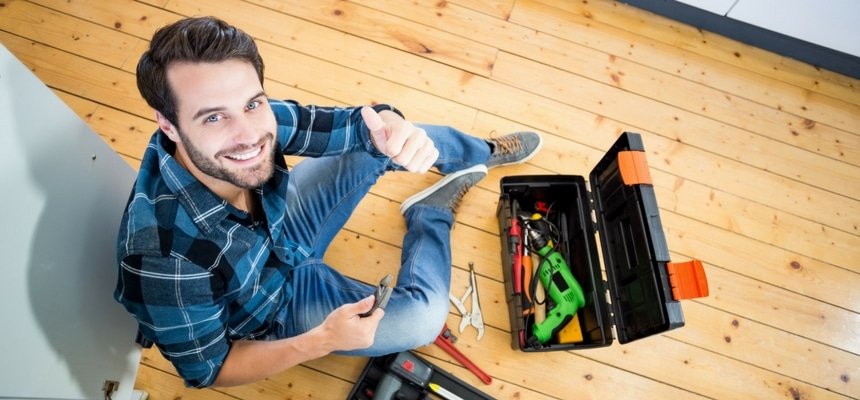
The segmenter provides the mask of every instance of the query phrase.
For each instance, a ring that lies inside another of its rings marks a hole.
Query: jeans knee
[[[420,316],[420,318],[415,318],[410,326],[410,336],[414,342],[415,348],[432,343],[437,337],[446,321],[449,312],[448,299],[436,296],[440,298],[428,298],[426,303],[419,302],[415,302],[409,313],[414,316]]]
[[[448,298],[446,297],[429,302],[427,313],[427,323],[424,330],[422,328],[422,334],[427,344],[428,343],[432,343],[436,338],[438,336],[447,320],[449,312]]]

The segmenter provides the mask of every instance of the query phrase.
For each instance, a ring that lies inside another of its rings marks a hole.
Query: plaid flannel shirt
[[[177,163],[172,155],[175,145],[157,130],[147,148],[122,221],[118,237],[118,280],[114,296],[137,320],[141,334],[156,344],[166,359],[170,360],[189,386],[204,387],[213,383],[229,351],[231,343],[236,340],[264,338],[272,331],[276,312],[291,300],[290,268],[310,255],[309,250],[287,240],[283,230],[287,184],[289,175],[283,157],[276,157],[275,175],[258,190],[266,219],[257,225],[244,213],[218,197]],[[269,100],[277,121],[276,141],[286,155],[327,156],[353,151],[368,151],[379,156],[357,108],[323,108],[300,105],[294,102]],[[373,108],[398,112],[385,104]]]

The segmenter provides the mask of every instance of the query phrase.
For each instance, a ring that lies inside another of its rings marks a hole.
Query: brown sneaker
[[[400,209],[403,215],[411,207],[417,204],[421,204],[444,208],[450,208],[452,212],[456,211],[463,197],[468,190],[486,176],[488,168],[484,165],[475,165],[475,166],[449,174],[441,180],[430,187],[410,197],[403,202]]]
[[[486,164],[488,168],[524,163],[536,155],[542,146],[542,137],[538,134],[534,132],[517,132],[503,136],[486,140],[491,145],[491,154],[489,159]]]

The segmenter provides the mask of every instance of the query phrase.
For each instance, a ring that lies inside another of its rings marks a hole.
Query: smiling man
[[[454,212],[464,193],[486,175],[486,168],[523,162],[536,154],[542,142],[538,134],[523,132],[485,141],[445,126],[411,124],[391,106],[342,108],[303,106],[295,102],[269,99],[263,87],[263,62],[251,37],[220,20],[208,17],[183,19],[157,31],[137,67],[137,81],[142,96],[155,111],[158,127],[146,149],[118,235],[118,276],[115,298],[138,320],[141,335],[155,344],[191,387],[246,384],[270,376],[303,362],[333,353],[376,356],[414,348],[432,342],[447,317],[450,279],[450,234]],[[388,171],[426,172],[432,167],[446,175],[440,182],[406,200],[401,208],[407,227],[398,281],[387,307],[361,318],[372,307],[374,287],[348,278],[322,261],[329,244],[377,179]],[[308,156],[289,172],[282,155]]]

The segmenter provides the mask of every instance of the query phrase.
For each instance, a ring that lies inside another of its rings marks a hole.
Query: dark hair
[[[151,107],[159,112],[174,125],[178,126],[176,99],[167,79],[167,67],[173,62],[218,62],[230,59],[246,60],[253,65],[262,85],[263,79],[264,64],[252,37],[239,29],[213,17],[196,17],[183,19],[163,27],[156,31],[150,43],[149,49],[143,53],[137,66],[137,86],[142,96]]]

